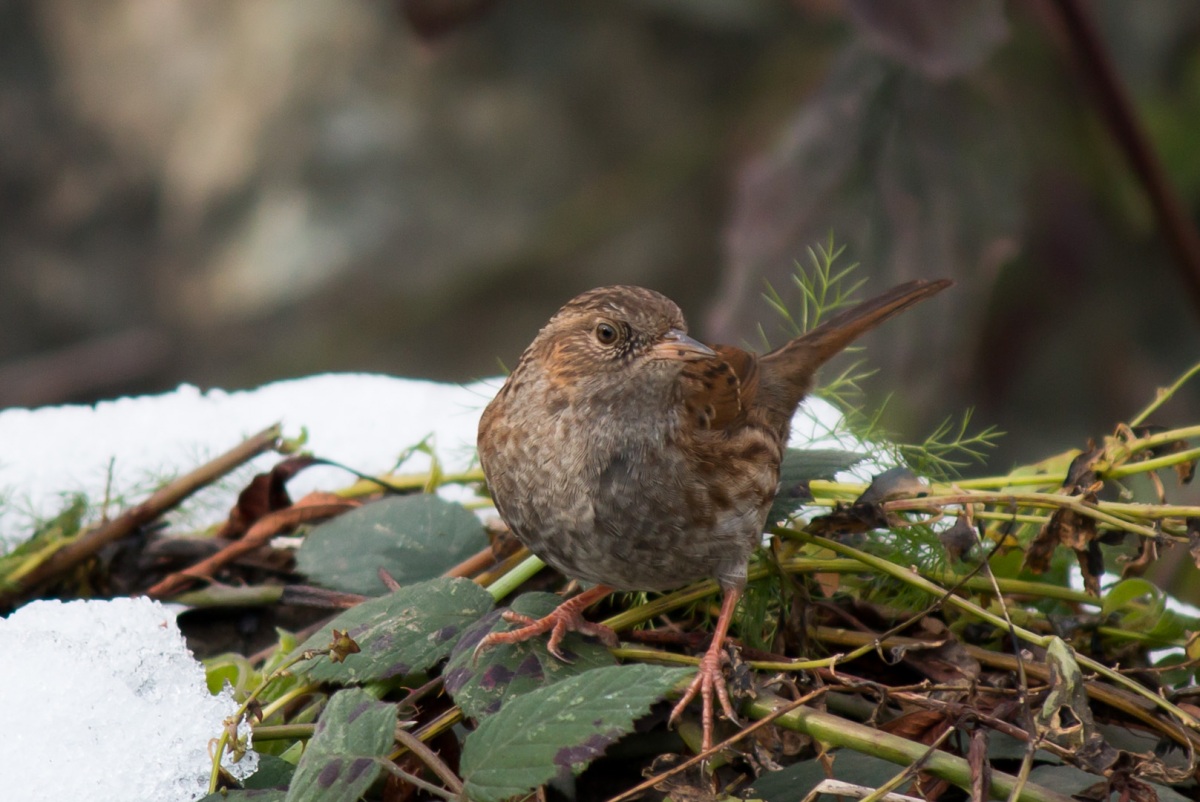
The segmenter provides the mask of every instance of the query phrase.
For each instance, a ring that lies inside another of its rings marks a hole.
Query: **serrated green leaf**
[[[507,700],[592,669],[616,664],[616,660],[604,646],[576,633],[569,633],[562,643],[562,650],[571,662],[561,661],[548,652],[545,638],[537,638],[517,644],[500,644],[481,652],[477,661],[473,659],[474,649],[483,638],[494,630],[504,631],[515,626],[501,621],[501,610],[497,609],[470,626],[454,648],[443,674],[446,690],[467,716],[476,719],[497,712]],[[563,601],[561,597],[547,593],[526,593],[517,598],[512,605],[513,611],[536,618],[546,615]]]
[[[768,517],[768,521],[780,521],[786,519],[797,509],[812,498],[808,488],[810,482],[817,479],[832,480],[838,472],[849,469],[864,459],[863,455],[844,451],[829,449],[802,450],[788,448],[785,452],[780,471],[779,491],[774,500]]]
[[[487,546],[486,533],[478,518],[462,506],[431,494],[387,497],[340,516],[311,530],[297,554],[298,569],[316,583],[333,589],[373,596],[385,593],[387,588],[379,577],[379,569],[384,569],[402,585],[433,578]]]
[[[510,700],[497,714],[484,719],[479,728],[466,737],[460,766],[465,785],[465,795],[474,802],[497,802],[526,792],[558,776],[578,775],[592,760],[602,754],[609,745],[632,730],[634,722],[642,716],[674,686],[694,673],[692,669],[675,669],[640,664],[597,668]]]
[[[367,790],[382,770],[381,765],[393,743],[397,717],[396,706],[378,701],[362,689],[341,690],[331,698],[316,726],[315,732],[297,767],[286,798],[287,802],[356,802]]]
[[[343,663],[336,663],[324,656],[297,664],[296,673],[306,673],[314,680],[351,684],[390,678],[428,669],[447,656],[468,625],[474,622],[492,607],[493,601],[488,592],[469,580],[458,578],[440,578],[402,588],[385,596],[369,600],[343,613],[303,643],[299,650],[326,648],[331,642],[331,629],[345,630],[357,643],[362,652],[349,655]]]

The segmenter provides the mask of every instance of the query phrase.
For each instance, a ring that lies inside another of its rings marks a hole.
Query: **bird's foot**
[[[720,643],[714,641],[701,660],[697,675],[685,691],[682,698],[671,713],[669,724],[673,726],[693,699],[699,694],[702,701],[702,751],[707,751],[712,747],[714,726],[714,695],[719,702],[725,717],[735,723],[739,723],[734,711],[723,672],[723,667],[731,661]]]
[[[571,662],[561,650],[561,642],[567,633],[573,631],[598,638],[607,646],[616,647],[619,643],[616,633],[609,627],[588,621],[581,614],[588,606],[612,592],[610,588],[603,586],[596,586],[564,602],[544,617],[536,619],[509,610],[501,613],[505,621],[521,624],[519,628],[504,632],[494,632],[486,636],[476,647],[473,654],[474,661],[483,650],[498,644],[513,644],[529,640],[550,631],[547,650],[561,661]]]

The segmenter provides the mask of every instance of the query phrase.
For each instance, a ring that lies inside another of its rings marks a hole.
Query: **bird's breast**
[[[583,405],[576,402],[544,407],[539,414],[519,416],[508,411],[492,416],[480,438],[480,454],[497,507],[519,540],[550,565],[570,577],[623,589],[668,590],[708,576],[735,583],[762,531],[763,521],[777,482],[777,464],[737,473],[719,454],[703,448],[685,428],[680,406],[656,410],[653,414],[616,403]]]

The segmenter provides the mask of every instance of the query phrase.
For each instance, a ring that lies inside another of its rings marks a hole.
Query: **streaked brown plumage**
[[[733,715],[721,671],[724,637],[746,579],[747,561],[760,540],[779,479],[779,470],[793,412],[811,387],[816,369],[874,326],[951,285],[945,281],[911,281],[843,312],[768,354],[758,356],[731,346],[708,347],[688,337],[680,309],[663,295],[637,286],[609,286],[586,292],[567,303],[540,331],[481,418],[478,440],[479,454],[497,509],[518,539],[560,573],[597,584],[538,621],[510,616],[525,626],[486,638],[480,646],[523,640],[548,631],[553,652],[570,628],[616,641],[612,631],[584,621],[581,611],[612,590],[669,590],[701,578],[716,577],[725,594],[713,641],[698,674],[672,718],[699,692],[704,700],[704,745],[711,744],[713,693],[729,717]]]

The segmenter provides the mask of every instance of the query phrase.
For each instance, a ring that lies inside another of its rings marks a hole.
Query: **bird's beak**
[[[652,356],[658,359],[684,361],[694,361],[717,356],[712,349],[677,329],[671,329],[651,348]]]

